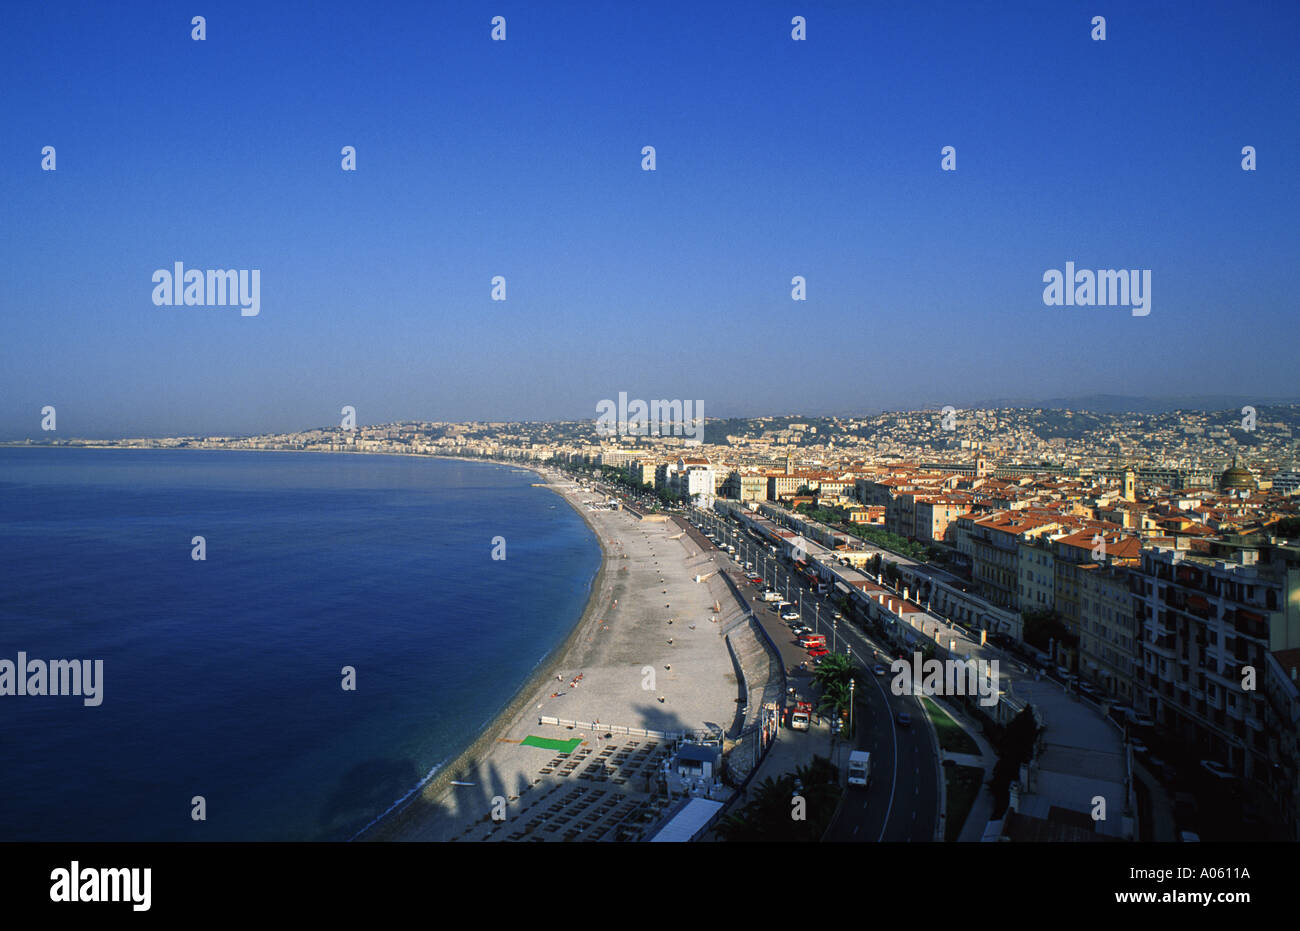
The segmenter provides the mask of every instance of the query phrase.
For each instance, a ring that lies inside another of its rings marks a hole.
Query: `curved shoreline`
[[[566,636],[543,655],[511,697],[463,749],[439,763],[405,794],[344,841],[401,840],[404,829],[420,818],[420,802],[436,805],[452,790],[451,782],[463,774],[468,765],[484,757],[499,737],[519,719],[534,696],[562,667],[573,664],[583,637],[592,634],[610,566],[611,551],[599,528],[570,493],[556,486],[555,480],[538,464],[472,457],[413,453],[354,452],[338,450],[236,449],[227,451],[246,452],[320,453],[342,456],[353,455],[450,460],[491,465],[528,471],[539,477],[535,487],[546,488],[561,498],[577,513],[595,538],[601,553],[600,564],[588,587],[588,595],[583,609]],[[125,449],[129,451],[166,451],[195,449],[189,447],[131,447],[86,445],[75,448],[102,449]],[[199,452],[222,451],[195,448]],[[560,481],[570,480],[561,475]]]
[[[538,468],[519,465],[539,475],[545,481],[542,486],[561,497],[583,520],[596,539],[601,551],[601,564],[589,587],[589,593],[583,611],[566,637],[548,652],[520,686],[513,697],[490,721],[473,741],[459,753],[437,769],[426,781],[352,837],[348,841],[402,841],[401,832],[418,818],[413,809],[420,800],[435,805],[452,790],[451,784],[467,765],[484,756],[491,747],[523,713],[537,690],[554,677],[559,669],[572,664],[573,656],[584,635],[590,633],[595,624],[599,597],[610,566],[610,550],[598,529],[580,507],[550,481],[549,477]],[[513,464],[491,460],[411,454],[423,458],[442,458],[470,462],[485,462],[505,466]]]

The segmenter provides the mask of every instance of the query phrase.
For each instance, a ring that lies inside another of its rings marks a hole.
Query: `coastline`
[[[586,602],[567,634],[539,660],[513,694],[462,749],[437,764],[346,840],[350,841],[453,841],[462,839],[491,840],[505,821],[488,814],[508,805],[508,820],[532,830],[537,825],[515,819],[565,785],[580,787],[579,780],[556,779],[541,750],[556,738],[574,739],[585,747],[578,756],[615,744],[602,725],[554,730],[556,718],[607,723],[619,734],[618,725],[667,733],[724,728],[735,716],[737,678],[722,632],[730,618],[715,614],[718,603],[730,600],[714,553],[702,551],[673,520],[644,522],[632,511],[586,507],[584,502],[605,500],[604,492],[578,487],[575,479],[544,463],[413,453],[365,453],[359,455],[386,455],[483,463],[522,470],[539,476],[533,487],[550,489],[578,513],[600,546],[601,563],[589,583]],[[619,806],[619,813],[646,802],[650,788],[649,769],[623,788],[583,785]],[[251,450],[243,452],[322,452],[346,455],[342,450]]]
[[[589,587],[589,594],[582,613],[566,637],[548,652],[521,685],[509,702],[494,716],[472,742],[438,769],[423,785],[416,787],[408,797],[352,837],[348,842],[401,840],[401,834],[418,816],[414,811],[421,799],[436,804],[452,790],[451,783],[466,772],[472,763],[485,755],[497,741],[523,713],[543,684],[554,679],[560,669],[572,666],[583,635],[591,633],[595,626],[599,596],[604,587],[612,558],[607,542],[582,508],[560,489],[556,488],[547,475],[534,467],[530,469],[544,479],[546,488],[559,496],[577,512],[596,538],[601,550],[601,564]],[[469,462],[494,461],[457,457],[428,457],[433,458],[453,458]]]
[[[392,456],[422,459],[444,459],[526,470],[539,477],[534,487],[545,488],[564,500],[582,519],[600,547],[601,562],[588,587],[588,596],[581,612],[566,635],[544,655],[501,708],[466,746],[449,756],[400,799],[394,799],[392,805],[345,841],[382,839],[391,832],[400,831],[416,805],[423,799],[435,798],[447,792],[453,779],[473,760],[484,755],[500,735],[522,714],[535,692],[567,662],[571,663],[582,636],[590,633],[595,621],[598,594],[604,586],[611,558],[608,544],[584,508],[563,489],[556,487],[554,478],[537,465],[465,456],[448,456],[419,453],[346,452],[341,450],[278,450],[244,449],[228,451],[257,453],[264,452],[319,453],[330,455]],[[97,446],[86,444],[67,448],[132,450],[150,452],[194,449],[190,447],[143,447]],[[21,444],[12,448],[42,449],[47,447]],[[196,449],[200,452],[224,451],[213,449]]]
[[[720,556],[694,542],[676,521],[643,521],[631,511],[584,508],[584,499],[605,497],[602,492],[559,486],[543,471],[544,484],[574,508],[597,536],[603,558],[582,613],[571,631],[532,672],[506,707],[493,717],[471,744],[429,778],[422,788],[358,833],[351,840],[433,842],[507,840],[563,840],[584,830],[571,826],[565,838],[553,835],[561,826],[545,821],[568,798],[599,798],[613,824],[639,810],[659,810],[651,785],[666,749],[654,734],[725,730],[736,716],[738,676],[722,631],[745,614],[720,577]],[[635,750],[650,765],[626,774],[604,769],[613,782],[604,782],[598,766],[618,765]],[[574,742],[570,750],[552,748],[555,739]],[[579,777],[575,768],[585,759],[588,767]],[[643,729],[639,742],[628,728]]]

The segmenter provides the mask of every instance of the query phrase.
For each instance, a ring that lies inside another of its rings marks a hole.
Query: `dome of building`
[[[1253,489],[1257,486],[1253,473],[1248,469],[1239,466],[1234,456],[1233,465],[1224,472],[1220,478],[1219,485],[1220,490],[1227,491],[1242,489]]]

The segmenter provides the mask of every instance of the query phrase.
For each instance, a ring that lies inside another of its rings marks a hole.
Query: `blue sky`
[[[346,403],[364,424],[402,419],[547,419],[592,417],[601,398],[701,398],[708,416],[862,411],[1016,397],[1217,393],[1273,398],[1297,393],[1298,195],[1299,3],[688,3],[190,4],[8,4],[0,37],[4,146],[0,148],[0,437],[39,435],[39,408],[56,405],[61,436],[260,432],[336,424]],[[1079,267],[1152,269],[1151,315],[1134,318],[1125,307],[1044,307],[1042,274],[1072,259]],[[179,260],[189,268],[260,268],[261,314],[245,319],[236,307],[154,307],[152,273]],[[1241,171],[1241,146],[1256,146],[1260,170]],[[491,17],[507,17],[507,42],[489,41]],[[489,300],[492,276],[507,277],[508,301]],[[957,147],[957,172],[940,171],[942,146]],[[191,41],[191,15],[207,17],[207,41]],[[57,171],[40,171],[42,146],[57,147]],[[1107,41],[1091,41],[1091,17],[1107,16]],[[657,171],[641,171],[641,146],[657,147]],[[342,146],[356,146],[358,171],[340,170]],[[808,301],[791,301],[792,276],[807,277]],[[793,15],[807,17],[807,42],[790,40]]]

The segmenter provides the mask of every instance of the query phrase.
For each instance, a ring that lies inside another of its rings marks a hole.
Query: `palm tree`
[[[768,777],[754,789],[753,797],[739,812],[724,819],[717,831],[727,841],[817,841],[824,832],[837,803],[839,793],[838,770],[827,758],[815,757],[812,762],[777,778]],[[805,801],[807,821],[797,821],[791,818],[793,798],[798,793]]]
[[[854,674],[854,668],[846,655],[838,653],[834,653],[824,657],[823,662],[814,670],[814,680],[825,689],[832,682],[842,682],[846,684]]]
[[[852,693],[846,681],[836,681],[826,684],[818,705],[818,710],[820,714],[836,715],[849,707]]]

